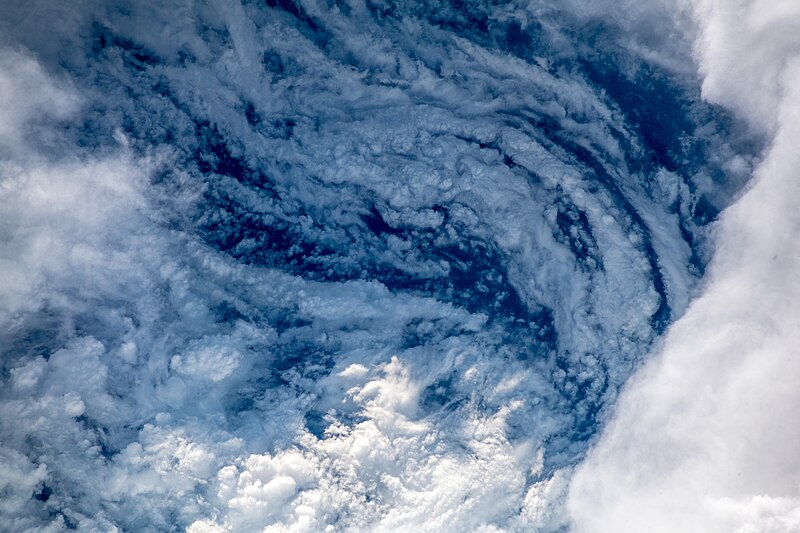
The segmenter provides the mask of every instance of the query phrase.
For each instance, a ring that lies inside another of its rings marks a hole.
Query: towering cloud
[[[791,1],[747,1],[697,1],[696,9],[701,31],[697,49],[704,77],[704,94],[710,99],[732,107],[770,135],[771,142],[747,192],[721,216],[716,229],[716,251],[703,292],[680,321],[672,326],[657,357],[635,376],[620,400],[613,422],[574,479],[569,498],[575,531],[791,532],[800,530],[800,426],[796,420],[800,405],[800,329],[797,322],[800,315],[800,212],[797,208],[800,185],[800,5]]]

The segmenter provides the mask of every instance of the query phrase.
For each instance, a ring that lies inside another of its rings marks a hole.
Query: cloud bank
[[[800,260],[797,211],[800,128],[800,7],[794,2],[737,1],[721,2],[706,1],[695,4],[702,32],[697,47],[704,78],[704,96],[734,108],[773,138],[751,185],[738,202],[724,212],[716,229],[716,252],[703,293],[669,331],[658,356],[635,376],[622,396],[612,423],[575,477],[569,494],[574,531],[790,532],[800,530],[800,428],[796,422],[799,402],[800,360],[797,356],[800,289],[796,274]]]

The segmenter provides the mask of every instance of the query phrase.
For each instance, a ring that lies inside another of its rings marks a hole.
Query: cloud
[[[696,46],[700,62],[700,71],[704,75],[703,93],[706,98],[734,108],[757,126],[774,133],[784,107],[783,103],[790,97],[792,62],[800,53],[797,35],[800,28],[799,6],[790,0],[737,0],[733,2],[706,0],[693,2],[701,30]]]
[[[794,2],[697,2],[697,12],[702,31],[697,47],[705,74],[704,95],[734,108],[771,135],[772,141],[746,193],[724,213],[716,229],[716,253],[702,294],[667,334],[657,356],[631,380],[605,433],[576,475],[569,494],[574,531],[644,531],[750,532],[797,531],[800,527],[800,430],[795,422],[800,399],[797,387],[800,371],[796,350],[800,342],[796,325],[800,287],[795,276],[800,264],[797,209],[800,130],[800,10]]]
[[[284,531],[320,531],[331,523],[344,530],[403,531],[410,527],[424,531],[462,530],[494,531],[493,523],[505,521],[509,515],[516,514],[524,479],[519,461],[535,455],[534,450],[517,449],[501,436],[505,417],[519,405],[511,405],[492,416],[476,416],[463,426],[445,431],[427,421],[413,420],[419,390],[411,380],[406,366],[394,357],[368,380],[350,387],[346,394],[360,407],[363,420],[352,426],[343,425],[334,414],[329,415],[330,424],[321,440],[308,434],[293,447],[270,454],[251,454],[238,465],[227,466],[220,470],[214,483],[220,513],[214,520],[202,519],[191,525],[189,531],[230,531],[253,530]],[[546,482],[530,489],[525,504],[527,514],[519,519],[519,527],[551,527],[558,522],[543,513],[558,497],[558,489]],[[341,372],[342,379],[353,380],[354,371]]]
[[[274,270],[244,266],[187,236],[163,228],[150,200],[149,178],[170,161],[156,153],[135,156],[126,138],[118,133],[113,146],[89,154],[62,142],[58,152],[46,158],[26,136],[35,127],[56,129],[75,111],[46,113],[32,106],[3,139],[16,148],[4,159],[0,211],[7,222],[1,247],[5,280],[0,296],[6,353],[2,363],[9,378],[0,398],[0,467],[5,485],[2,521],[20,531],[69,527],[112,530],[121,523],[132,528],[166,528],[175,519],[196,529],[217,523],[229,528],[359,526],[399,528],[410,520],[431,528],[430,515],[439,514],[435,525],[453,521],[478,526],[515,511],[528,463],[542,463],[533,450],[517,449],[502,435],[509,408],[488,416],[473,411],[462,436],[424,419],[420,398],[427,383],[452,365],[452,358],[481,359],[471,337],[479,333],[488,319],[432,299],[393,294],[377,282],[314,283]],[[333,335],[343,373],[313,382],[291,366],[280,367],[274,352],[293,356],[294,345],[305,342],[316,352],[325,351],[325,337]],[[419,334],[443,339],[416,354],[415,376],[396,357],[386,362],[388,348],[398,349],[408,323],[417,321]],[[39,62],[26,55],[13,55],[15,86],[56,85]],[[303,416],[317,402],[326,426],[319,439],[304,429]],[[298,312],[299,327],[282,326],[281,334],[260,313]],[[249,391],[248,401],[262,403],[243,420],[237,420],[236,391]],[[74,91],[66,85],[54,89],[53,102],[74,102]],[[521,396],[519,379],[501,393]],[[220,320],[214,310],[222,304],[233,319]],[[494,370],[490,367],[472,371],[473,380]],[[431,347],[442,355],[426,363]],[[302,387],[307,391],[298,397],[291,389]],[[275,445],[275,453],[254,452]],[[495,507],[501,489],[505,505]]]
[[[401,4],[398,14],[355,2],[328,6],[311,2],[118,5],[110,2],[60,3],[3,3],[0,86],[4,127],[0,131],[0,348],[0,468],[14,481],[0,519],[24,528],[248,530],[560,530],[570,473],[620,386],[669,321],[682,314],[703,267],[698,255],[703,225],[726,196],[715,174],[723,164],[747,173],[748,158],[737,158],[717,109],[697,102],[680,47],[668,50],[652,38],[675,20],[644,8],[614,26],[559,9],[457,3],[432,11],[425,2]],[[604,37],[595,41],[582,30],[593,27]]]
[[[42,136],[53,133],[41,127],[46,124],[72,117],[78,110],[81,101],[76,92],[67,81],[57,80],[47,74],[40,63],[31,56],[19,51],[4,48],[0,53],[0,124],[0,150],[6,155],[24,150],[28,144],[34,142],[40,144],[49,140]]]

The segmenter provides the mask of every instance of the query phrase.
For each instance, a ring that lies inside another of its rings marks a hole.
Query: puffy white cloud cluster
[[[796,2],[743,0],[733,2],[701,1],[695,2],[701,33],[697,49],[705,76],[705,96],[730,106],[770,134],[771,142],[747,192],[724,213],[716,229],[716,254],[703,293],[668,333],[657,357],[635,376],[621,398],[614,420],[575,478],[569,495],[574,531],[660,531],[765,533],[800,531],[800,425],[796,424],[800,401],[800,360],[797,356],[800,289],[797,274],[800,263],[798,200],[800,193],[800,6]]]
[[[521,403],[513,402],[492,415],[480,414],[453,427],[439,427],[417,417],[419,391],[402,362],[394,358],[372,371],[354,363],[328,382],[347,389],[345,400],[358,404],[362,420],[351,426],[343,425],[332,413],[323,439],[307,434],[292,447],[269,454],[255,454],[218,471],[212,498],[222,513],[214,519],[197,520],[188,531],[304,531],[347,530],[406,531],[411,528],[423,531],[445,531],[450,530],[495,531],[513,515],[518,528],[554,528],[559,523],[547,514],[558,499],[557,482],[545,481],[530,488],[523,502],[519,495],[525,493],[525,469],[541,470],[541,450],[532,449],[529,443],[514,447],[503,436],[506,416]]]

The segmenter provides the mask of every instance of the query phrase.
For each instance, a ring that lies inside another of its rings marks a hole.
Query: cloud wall
[[[692,303],[685,316],[670,328],[656,357],[631,380],[606,431],[576,475],[569,493],[574,531],[790,532],[800,530],[800,429],[796,417],[800,406],[799,309],[800,285],[796,274],[800,265],[798,200],[800,191],[800,7],[794,2],[708,2],[695,4],[701,32],[696,48],[704,75],[704,96],[732,107],[770,135],[772,140],[749,188],[736,203],[725,211],[716,227],[716,250],[702,294]]]

